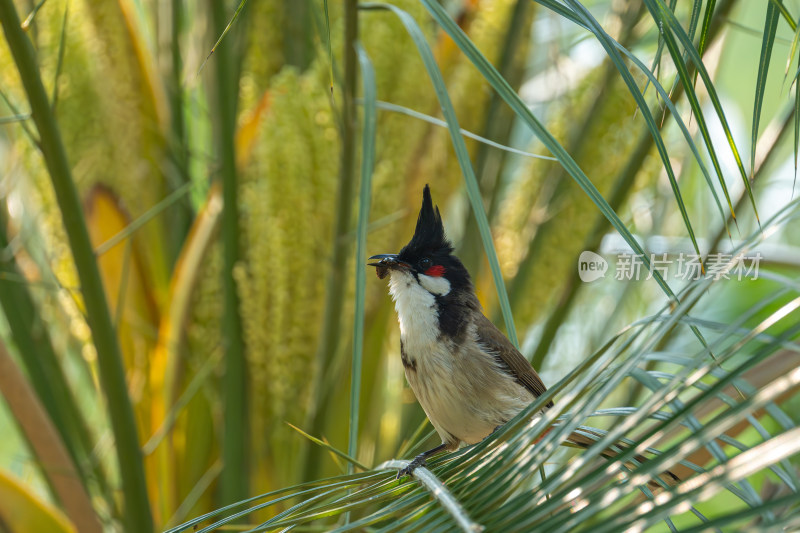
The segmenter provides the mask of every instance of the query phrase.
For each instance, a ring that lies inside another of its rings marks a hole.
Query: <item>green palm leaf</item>
[[[780,14],[775,2],[770,2],[767,7],[766,18],[765,18],[761,52],[759,60],[759,65],[756,83],[755,102],[753,113],[753,123],[751,137],[751,169],[755,169],[755,156],[758,137],[758,131],[768,72],[772,54],[772,50],[777,30],[777,26]]]
[[[794,64],[800,38],[791,2],[647,0],[643,3],[505,0],[488,3],[397,0],[383,4],[347,2],[211,2],[209,13],[185,9],[184,1],[134,3],[133,9],[36,0],[25,23],[14,22],[13,1],[1,0],[0,59],[0,279],[0,343],[20,365],[31,405],[41,404],[71,458],[88,513],[72,513],[69,494],[55,489],[50,498],[80,530],[83,516],[119,531],[428,531],[623,531],[792,530],[800,526],[800,435],[795,406],[800,395],[800,258],[795,241],[800,202],[791,200],[785,170],[800,151],[800,68]],[[370,283],[364,258],[404,242],[418,182],[425,180],[447,196],[448,230],[490,314],[500,308],[511,340],[531,355],[549,389],[523,412],[478,444],[435,457],[412,477],[397,481],[396,472],[437,437],[401,377],[395,316],[382,284]],[[46,435],[11,425],[0,447],[0,468],[14,469]],[[706,254],[707,275],[691,280],[654,267],[651,251],[670,258]],[[795,92],[777,113],[767,74],[777,46],[787,44],[785,80]],[[102,204],[79,200],[99,184],[119,193],[117,235],[105,231]],[[612,258],[605,278],[586,283],[574,263],[581,247]],[[620,257],[633,253],[657,283],[618,281]],[[58,474],[27,462],[26,483],[41,489]],[[736,126],[751,117],[747,168]],[[752,72],[756,91],[740,90],[742,72]],[[795,33],[792,40],[777,37],[781,20]],[[733,220],[746,237],[734,241],[727,226]],[[576,433],[594,445],[577,448],[571,441]],[[227,190],[208,186],[221,175]]]
[[[695,91],[689,83],[690,78],[678,46],[679,42],[696,68],[705,86],[712,104],[722,126],[729,146],[734,157],[757,220],[759,220],[757,208],[751,186],[718,95],[708,72],[691,40],[673,14],[661,0],[646,0],[646,4],[652,15],[662,32],[680,78],[683,83],[693,111],[697,117],[698,123],[708,151],[718,175],[721,187],[726,197],[731,213],[734,218],[733,207],[723,177],[716,152],[713,146]]]

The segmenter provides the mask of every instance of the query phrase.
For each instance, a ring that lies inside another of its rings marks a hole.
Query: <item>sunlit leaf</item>
[[[0,471],[0,516],[5,527],[12,532],[21,531],[49,531],[55,533],[77,533],[76,529],[59,510],[44,501],[30,490],[4,473]]]

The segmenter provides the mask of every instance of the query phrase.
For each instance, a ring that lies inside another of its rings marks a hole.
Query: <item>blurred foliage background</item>
[[[422,185],[430,183],[450,235],[474,280],[487,314],[500,326],[503,321],[493,279],[447,128],[430,122],[443,114],[414,42],[398,18],[384,11],[356,11],[355,2],[296,1],[0,0],[5,38],[0,46],[0,393],[0,523],[9,531],[159,531],[234,501],[346,471],[344,460],[292,429],[292,425],[342,451],[348,447],[356,269],[365,258],[355,257],[362,110],[361,87],[348,73],[347,53],[356,37],[369,55],[376,74],[378,108],[367,244],[368,255],[398,251],[413,231]],[[520,0],[446,0],[439,4],[585,173],[614,213],[649,253],[689,254],[732,249],[752,234],[765,236],[759,280],[723,280],[706,289],[692,317],[729,325],[757,305],[740,328],[755,328],[774,313],[783,313],[758,332],[780,337],[783,353],[748,376],[756,390],[798,366],[796,293],[800,254],[796,219],[760,235],[763,222],[794,203],[797,160],[797,23],[800,5],[792,1],[592,1],[583,3],[607,34],[645,63],[682,118],[680,125],[649,78],[625,59],[642,100],[640,106],[599,40],[569,17],[582,12],[577,4]],[[437,21],[425,1],[391,1],[415,19],[435,56],[462,129],[528,154],[524,155],[465,138],[524,352],[552,385],[625,326],[662,308],[669,300],[653,279],[630,282],[614,280],[616,254],[631,250],[561,161],[529,157],[554,153],[503,100]],[[384,284],[370,276],[367,280],[356,460],[370,467],[408,451],[411,437],[425,418],[403,378],[395,316]],[[670,9],[694,42],[713,85],[697,81],[696,65],[659,33]],[[578,255],[592,249],[611,261],[605,278],[589,285],[578,280]],[[639,405],[647,398],[641,384],[629,379],[608,396],[602,406]],[[761,410],[766,436],[746,424],[729,434],[751,445],[780,433],[779,425]],[[688,327],[664,340],[657,352],[692,352],[698,340]],[[773,405],[797,424],[796,382]],[[63,146],[68,164],[59,167],[53,134]],[[764,476],[754,488],[766,495],[774,484]],[[279,504],[254,516],[265,520],[287,506]],[[676,293],[686,286],[671,273],[665,278]],[[796,479],[797,454],[782,466]],[[649,362],[648,372],[675,367]],[[91,248],[79,246],[84,226]],[[86,290],[94,276],[101,292]],[[45,99],[35,98],[37,77]],[[19,56],[25,40],[32,54]]]

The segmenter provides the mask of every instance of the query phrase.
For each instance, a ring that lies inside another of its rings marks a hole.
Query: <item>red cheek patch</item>
[[[429,268],[425,271],[425,275],[436,277],[441,277],[446,271],[445,267],[438,265],[434,265]]]

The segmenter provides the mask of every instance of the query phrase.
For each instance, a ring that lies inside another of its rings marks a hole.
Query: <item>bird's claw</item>
[[[407,475],[409,476],[413,474],[414,470],[419,467],[426,465],[426,460],[424,454],[421,454],[416,457],[403,468],[398,471],[396,478],[398,480]]]

